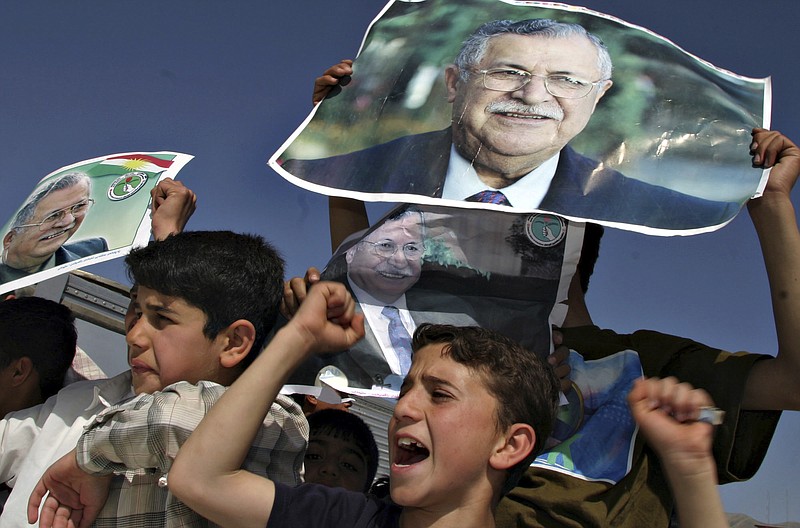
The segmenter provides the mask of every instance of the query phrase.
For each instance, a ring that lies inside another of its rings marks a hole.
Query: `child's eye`
[[[322,458],[320,455],[313,453],[306,453],[305,456],[305,460],[316,461],[321,459]]]
[[[146,315],[148,321],[153,327],[157,329],[161,329],[173,323],[173,321],[158,312],[151,312]]]
[[[170,324],[173,323],[173,320],[159,313],[160,314],[156,314],[156,318],[159,324],[164,325]]]
[[[444,391],[440,390],[434,390],[432,393],[432,397],[435,399],[441,400],[446,399],[450,399],[451,395],[448,393]]]
[[[353,473],[357,473],[363,470],[364,466],[364,462],[360,458],[355,456],[351,454],[348,454],[339,459],[339,464],[343,469]]]

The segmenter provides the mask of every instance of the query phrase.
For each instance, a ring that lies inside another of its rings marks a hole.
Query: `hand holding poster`
[[[172,152],[116,154],[79,162],[60,168],[42,179],[20,208],[8,220],[1,231],[3,247],[0,265],[0,293],[26,286],[86,265],[111,259],[126,254],[132,246],[145,244],[150,236],[150,193],[162,179],[174,177],[193,156]]]
[[[409,201],[420,203],[547,212],[653,234],[693,234],[725,225],[763,185],[762,171],[752,170],[747,153],[751,128],[768,124],[769,80],[748,79],[713,67],[650,31],[587,9],[545,2],[480,0],[460,1],[391,2],[369,30],[355,65],[351,83],[336,98],[325,101],[269,162],[291,182],[314,191],[366,200]],[[477,203],[485,191],[496,193],[494,204]]]

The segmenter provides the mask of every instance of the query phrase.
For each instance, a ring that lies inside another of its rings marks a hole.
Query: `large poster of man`
[[[547,214],[522,214],[430,206],[403,205],[392,211],[365,233],[345,243],[334,255],[321,278],[345,283],[358,303],[357,311],[365,315],[366,337],[349,350],[327,357],[313,357],[296,373],[293,382],[311,385],[321,369],[332,365],[346,376],[349,388],[397,391],[411,364],[411,337],[418,325],[425,323],[481,326],[498,331],[516,340],[541,357],[546,357],[551,351],[551,324],[561,324],[565,312],[563,302],[580,253],[584,225]]]
[[[0,293],[26,286],[82,266],[107,260],[127,253],[132,246],[146,244],[150,235],[150,192],[162,178],[174,177],[193,156],[171,152],[136,152],[110,155],[79,162],[60,168],[39,181],[33,191],[2,228],[2,256],[0,262]]]
[[[763,171],[752,169],[747,152],[752,127],[769,125],[770,86],[768,80],[747,78],[716,68],[648,30],[587,9],[543,2],[483,0],[391,2],[369,30],[353,67],[352,81],[335,97],[325,100],[270,161],[272,167],[298,186],[319,192],[362,199],[546,212],[654,234],[690,234],[727,224],[762,185]]]

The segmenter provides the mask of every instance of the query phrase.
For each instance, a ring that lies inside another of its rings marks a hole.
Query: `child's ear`
[[[13,387],[17,387],[21,386],[32,376],[35,371],[32,361],[29,357],[24,356],[14,360],[13,360],[9,366],[9,373],[11,374],[10,385]]]
[[[256,337],[256,332],[253,324],[249,321],[241,319],[236,321],[223,330],[218,337],[222,339],[221,344],[223,348],[220,354],[220,362],[223,367],[227,368],[231,368],[237,365],[250,353]]]
[[[498,470],[507,470],[523,460],[529,455],[535,446],[536,436],[534,430],[530,425],[521,423],[515,423],[508,428],[504,436],[499,439],[496,447],[489,461],[491,468]]]

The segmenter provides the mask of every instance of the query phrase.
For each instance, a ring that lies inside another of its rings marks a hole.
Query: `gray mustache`
[[[516,113],[526,115],[536,115],[560,121],[564,119],[564,113],[562,108],[557,105],[547,104],[541,104],[527,105],[514,101],[495,101],[486,106],[486,111],[490,113]]]

